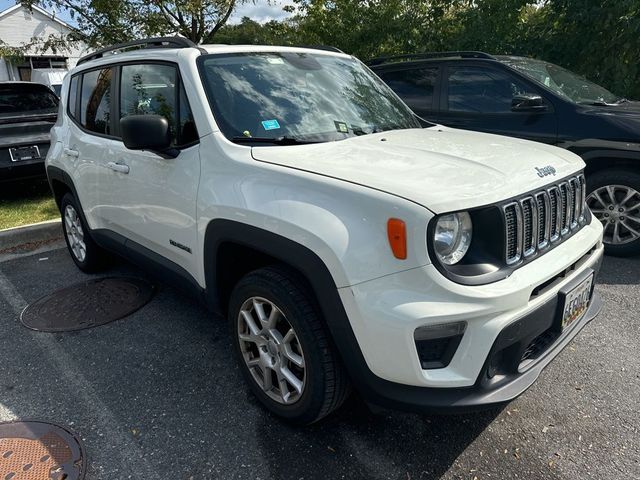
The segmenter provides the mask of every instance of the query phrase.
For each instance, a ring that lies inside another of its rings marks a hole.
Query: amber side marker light
[[[392,218],[388,220],[387,226],[388,240],[392,251],[395,257],[402,260],[407,258],[406,226],[404,221],[396,218]]]

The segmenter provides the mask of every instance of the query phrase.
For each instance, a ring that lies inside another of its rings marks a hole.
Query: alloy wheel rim
[[[592,213],[602,222],[604,229],[603,241],[607,244],[614,245],[623,245],[640,239],[640,193],[631,187],[620,185],[607,185],[593,191],[587,198],[587,203]]]
[[[74,207],[68,204],[65,209],[64,219],[65,223],[65,230],[70,250],[76,259],[82,263],[86,257],[86,244],[84,240],[84,234],[80,219]]]
[[[256,384],[272,399],[281,404],[290,405],[299,400],[303,393],[306,383],[306,373],[304,353],[296,333],[284,314],[273,302],[261,297],[250,297],[241,307],[238,317],[238,339],[243,359]]]

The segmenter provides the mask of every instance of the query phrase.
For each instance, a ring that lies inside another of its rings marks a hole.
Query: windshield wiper
[[[270,144],[287,146],[288,145],[300,145],[318,143],[320,142],[301,140],[294,137],[285,136],[277,137],[253,137],[237,136],[232,138],[232,142],[240,144],[244,143],[251,144]]]
[[[617,104],[628,103],[631,101],[625,98],[621,98],[619,99],[614,103]]]
[[[381,133],[386,131],[389,130],[385,128],[377,125],[372,127],[369,131],[365,131],[363,127],[352,125],[351,128],[353,132],[356,136],[368,135],[372,134]]]

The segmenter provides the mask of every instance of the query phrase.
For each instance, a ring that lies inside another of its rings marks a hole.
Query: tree
[[[22,2],[27,6],[37,4],[45,8],[67,11],[78,27],[69,37],[68,41],[82,41],[90,46],[95,47],[124,42],[137,38],[179,34],[197,43],[208,43],[227,22],[237,5],[251,0],[26,0]]]
[[[619,95],[640,99],[640,69],[638,62],[640,55],[640,2],[636,0],[548,0],[531,19],[527,36],[523,39],[524,51],[534,56],[554,62],[583,74]]]
[[[328,44],[365,59],[380,55],[455,50],[480,50],[496,54],[515,54],[535,57],[551,61],[580,73],[621,95],[640,99],[640,1],[636,0],[294,0],[297,13],[290,36],[297,39],[299,44]]]
[[[418,47],[415,42],[417,33],[421,28],[429,2],[410,0],[295,0],[297,15],[294,20],[297,26],[298,39],[300,44],[322,44],[335,46],[347,52],[364,58],[401,51],[415,51]]]
[[[232,44],[283,45],[292,45],[296,44],[297,38],[296,32],[290,22],[284,21],[271,21],[261,24],[247,17],[243,17],[239,24],[231,25],[227,24],[220,29],[216,35],[215,39],[215,43]]]

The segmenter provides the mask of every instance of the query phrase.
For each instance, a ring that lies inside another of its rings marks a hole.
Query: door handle
[[[77,150],[73,150],[68,148],[64,148],[63,153],[68,156],[76,158],[79,157],[79,153]]]
[[[107,167],[112,170],[119,173],[128,174],[130,170],[129,166],[124,164],[121,164],[113,162],[107,162]]]

